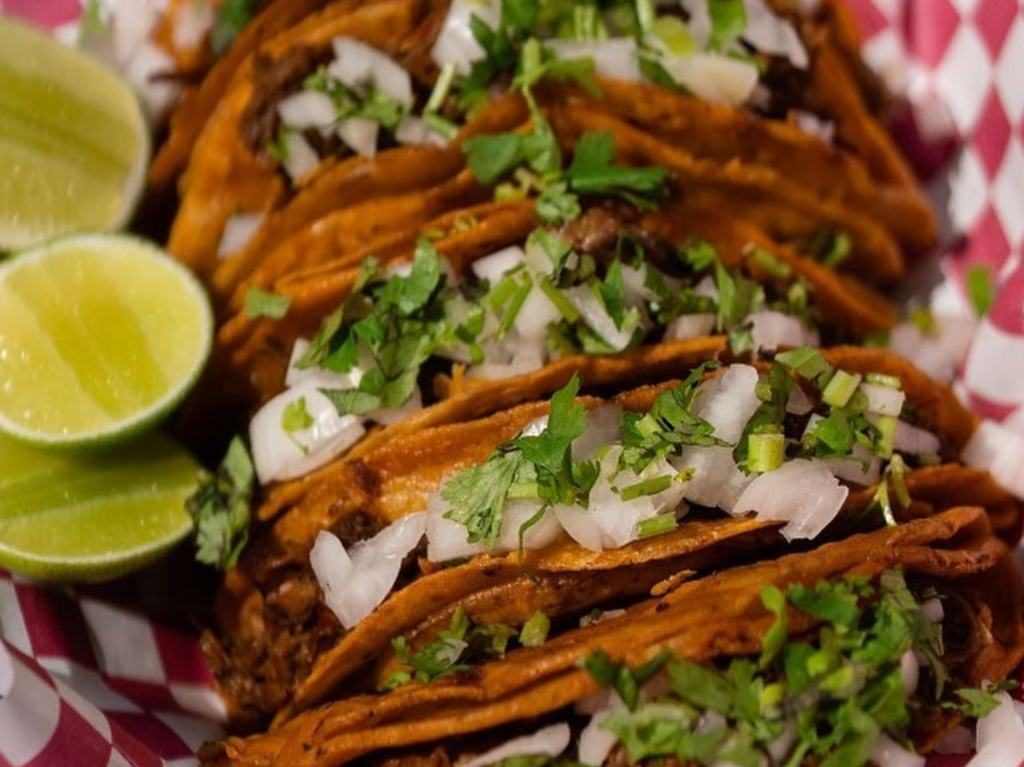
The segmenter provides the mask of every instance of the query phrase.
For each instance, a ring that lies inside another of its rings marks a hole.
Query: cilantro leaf
[[[282,411],[281,420],[281,427],[285,432],[289,434],[307,429],[314,424],[314,420],[307,410],[306,399],[304,395],[297,399],[287,403]]]
[[[512,444],[520,450],[524,459],[552,473],[557,473],[562,469],[572,443],[586,428],[586,408],[575,402],[575,397],[578,392],[580,383],[578,376],[574,375],[567,385],[558,390],[551,398],[547,427],[538,435],[517,437]]]
[[[210,35],[211,46],[214,52],[219,55],[232,43],[248,22],[258,7],[259,0],[224,0],[217,9]]]
[[[995,299],[995,288],[992,281],[990,266],[983,264],[978,264],[967,269],[964,276],[965,285],[972,305],[979,319],[987,314]]]
[[[320,389],[321,393],[328,398],[335,407],[339,415],[365,415],[382,406],[382,399],[380,395],[358,389]]]
[[[666,191],[667,170],[659,167],[635,168],[616,165],[612,163],[615,151],[614,138],[610,132],[593,133],[589,132],[582,135],[576,145],[572,163],[566,172],[566,177],[572,190],[581,194],[602,194],[622,197],[639,206],[646,206],[648,199],[662,197]]]
[[[224,570],[234,567],[247,542],[250,514],[250,506],[255,483],[255,472],[248,452],[240,437],[234,437],[218,470],[213,474],[204,473],[200,478],[196,491],[186,500],[186,507],[196,523],[196,558],[199,562]]]
[[[291,298],[264,291],[258,288],[250,288],[246,294],[244,304],[245,315],[250,318],[266,317],[273,319],[282,319],[287,313],[291,304]]]
[[[467,527],[467,539],[471,544],[482,541],[491,548],[500,536],[504,507],[509,488],[523,460],[519,453],[499,452],[482,464],[464,469],[451,477],[442,489],[441,497],[451,505],[444,517]]]
[[[759,665],[762,669],[769,667],[782,650],[786,642],[788,631],[786,612],[786,599],[782,592],[775,586],[765,586],[760,594],[763,606],[775,615],[775,621],[772,626],[762,639],[762,652]]]
[[[743,33],[747,24],[747,17],[743,0],[708,0],[708,11],[711,21],[711,33],[708,46],[712,51],[723,51]]]

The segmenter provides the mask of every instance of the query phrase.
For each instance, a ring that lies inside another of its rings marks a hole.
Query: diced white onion
[[[921,605],[921,609],[922,613],[927,620],[932,623],[939,623],[943,620],[944,614],[944,608],[941,599],[934,597],[925,601]]]
[[[165,76],[176,71],[175,61],[163,48],[153,43],[146,41],[139,46],[129,59],[120,61],[123,74],[141,97],[147,113],[154,121],[158,121],[175,103],[181,88],[174,79]]]
[[[299,179],[314,169],[319,163],[319,158],[316,152],[301,133],[293,131],[286,131],[283,138],[285,151],[284,168],[289,177],[294,181]]]
[[[626,264],[622,264],[621,269],[623,286],[626,302],[630,306],[641,306],[646,300],[654,300],[658,297],[656,293],[646,285],[647,273],[647,268],[645,264],[641,264],[638,269]]]
[[[319,390],[319,384],[312,379],[288,389],[267,402],[256,414],[250,423],[249,432],[255,467],[261,484],[298,477],[324,465],[347,450],[365,434],[362,418],[352,415],[339,415],[335,407]],[[311,427],[288,434],[282,429],[282,415],[284,408],[304,397],[306,411],[313,420]]]
[[[456,762],[456,767],[486,767],[506,759],[519,756],[538,756],[543,755],[554,757],[563,753],[569,744],[571,733],[569,725],[565,723],[558,723],[544,728],[531,735],[512,739],[497,747],[475,757],[461,759]]]
[[[926,430],[909,424],[903,421],[898,421],[895,428],[893,446],[896,451],[910,455],[931,454],[938,454],[941,449],[941,443],[938,437]]]
[[[772,759],[774,764],[783,764],[786,758],[790,753],[797,740],[798,735],[796,726],[792,720],[786,720],[781,733],[767,745],[767,750]]]
[[[430,562],[441,562],[468,557],[484,552],[485,548],[482,543],[469,543],[467,539],[467,528],[459,523],[445,518],[444,515],[449,509],[448,503],[442,498],[440,492],[430,494],[427,503],[427,519],[426,532],[428,544],[427,557]]]
[[[733,106],[740,106],[749,98],[758,82],[759,74],[757,67],[751,63],[720,54],[706,53],[695,53],[687,55],[664,55],[661,60],[663,66],[673,79],[703,100]]]
[[[708,6],[708,0],[679,0],[679,4],[686,10],[688,17],[687,28],[695,43],[701,48],[706,47],[712,33],[712,23]]]
[[[337,37],[332,42],[336,58],[328,67],[327,74],[353,90],[362,91],[368,86],[372,86],[404,106],[411,107],[413,103],[413,95],[410,75],[404,68],[388,55],[377,49],[351,37]]]
[[[519,310],[513,323],[515,328],[521,336],[530,338],[545,337],[549,326],[556,323],[562,318],[558,309],[541,289],[535,285],[531,290]]]
[[[774,351],[780,347],[817,346],[819,341],[817,333],[806,328],[798,318],[775,311],[765,310],[751,313],[746,320],[752,323],[752,338],[756,349],[767,351]]]
[[[618,740],[616,735],[601,726],[612,712],[609,708],[595,713],[580,734],[578,745],[578,761],[583,764],[598,767],[606,762],[608,756]]]
[[[304,130],[312,128],[321,128],[333,124],[337,118],[337,113],[333,102],[329,96],[318,91],[308,90],[302,90],[283,99],[278,105],[277,110],[283,124],[289,128],[300,130]]]
[[[445,147],[448,143],[448,139],[440,133],[432,129],[426,121],[416,116],[408,115],[401,120],[395,131],[395,138],[397,142],[404,145]]]
[[[377,143],[380,127],[377,122],[365,117],[351,117],[339,122],[337,128],[337,133],[339,137],[352,151],[363,157],[371,158],[375,156],[377,149]]]
[[[877,765],[885,765],[885,767],[924,767],[926,761],[925,757],[916,754],[908,750],[885,734],[881,732],[870,755],[871,762]]]
[[[357,387],[363,375],[363,370],[357,366],[344,373],[338,373],[318,367],[299,368],[298,363],[305,354],[309,347],[309,342],[304,339],[297,339],[293,346],[285,381],[286,387],[294,387],[303,382],[313,382],[317,388],[328,389],[349,389]]]
[[[866,410],[871,413],[888,416],[899,416],[902,410],[906,396],[902,390],[887,386],[865,382],[860,384],[860,391],[867,397],[867,405]]]
[[[585,285],[580,285],[563,291],[565,295],[580,314],[583,320],[613,351],[618,352],[624,350],[629,344],[632,339],[633,331],[627,328],[619,328],[598,297],[590,287]]]
[[[600,75],[628,82],[641,82],[643,77],[638,61],[636,40],[631,37],[617,37],[608,39],[589,41],[579,41],[564,39],[553,39],[545,42],[561,60],[589,58],[594,62],[594,72]]]
[[[709,276],[704,276],[697,284],[694,288],[694,295],[701,296],[708,298],[717,303],[718,301],[718,291],[717,286],[713,278]]]
[[[908,650],[901,656],[900,663],[900,670],[903,683],[904,689],[908,697],[913,695],[917,688],[919,680],[920,662],[914,650]]]
[[[492,286],[498,282],[503,275],[525,262],[525,252],[518,246],[509,246],[472,262],[471,269],[478,279],[487,280]]]
[[[500,0],[452,0],[449,6],[448,12],[431,52],[433,60],[440,68],[450,63],[455,65],[457,71],[466,75],[474,62],[485,58],[486,54],[477,41],[470,27],[470,20],[474,14],[494,30],[498,27],[501,17]]]
[[[715,326],[716,316],[711,313],[697,313],[695,314],[684,314],[677,317],[666,327],[665,340],[685,340],[710,335]]]
[[[936,334],[923,334],[914,323],[902,323],[893,328],[890,335],[890,346],[892,350],[911,361],[923,372],[941,381],[949,381],[953,379],[956,369],[965,362],[977,324],[969,318],[949,316],[935,316]]]
[[[966,767],[1013,767],[1024,762],[1024,725],[1014,705],[1014,701],[1005,693],[999,693],[995,696],[1000,703],[992,712],[978,720],[976,732],[977,754],[967,763]]]
[[[856,444],[850,457],[843,459],[830,459],[826,461],[827,466],[834,475],[845,481],[864,486],[877,484],[880,478],[880,459],[861,444]]]
[[[787,401],[786,412],[790,414],[803,415],[810,413],[813,408],[813,404],[801,387],[795,383],[792,387]]]
[[[682,499],[685,483],[674,480],[667,489],[655,494],[624,500],[618,491],[645,480],[666,474],[676,475],[674,469],[664,460],[655,461],[639,475],[628,469],[620,469],[617,465],[622,448],[616,445],[606,452],[600,463],[600,475],[590,492],[588,507],[557,505],[554,510],[558,520],[567,533],[581,545],[592,550],[619,548],[638,538],[637,524],[662,512],[675,511]]]
[[[813,113],[795,109],[792,113],[795,119],[796,126],[803,132],[816,137],[829,144],[833,143],[835,132],[835,123],[830,120],[826,120]]]
[[[1003,420],[1002,425],[1017,434],[1024,435],[1024,407],[1020,407],[1011,413],[1007,418]]]
[[[542,335],[523,337],[513,328],[502,341],[493,341],[484,345],[484,354],[486,362],[470,367],[467,372],[470,377],[491,380],[498,380],[525,374],[540,369],[545,364],[546,354],[546,338]]]
[[[986,420],[981,423],[963,451],[962,460],[969,466],[989,470],[998,483],[1005,489],[1017,497],[1024,499],[1024,435],[1018,434],[995,422]]]
[[[808,53],[795,29],[791,23],[773,13],[762,0],[744,0],[747,22],[741,37],[758,51],[765,54],[785,57],[796,69],[806,69],[809,62]]]
[[[264,217],[262,213],[236,213],[226,221],[218,246],[217,257],[222,258],[241,250],[251,239],[262,223]]]
[[[371,411],[366,415],[369,419],[384,425],[390,425],[398,422],[423,409],[422,395],[419,387],[416,387],[411,395],[402,406],[391,408],[382,408]]]
[[[785,462],[779,469],[759,475],[746,489],[736,504],[735,513],[755,512],[758,518],[788,522],[780,531],[787,540],[816,538],[837,515],[849,493],[823,463],[802,459]]]
[[[974,735],[966,726],[958,725],[947,732],[935,746],[934,751],[940,754],[966,754],[974,751]]]
[[[501,532],[492,551],[499,553],[519,550],[519,529],[536,514],[541,507],[540,503],[526,500],[514,500],[506,503],[504,507]],[[523,550],[539,550],[553,543],[561,533],[561,528],[554,513],[548,509],[539,520],[526,530],[523,536]]]
[[[351,629],[373,611],[390,593],[398,577],[403,560],[419,543],[425,532],[427,515],[421,512],[403,517],[369,539],[356,543],[349,553],[335,535],[324,530],[319,533],[310,554],[310,563],[324,594],[324,602],[346,629]]]
[[[735,364],[729,366],[723,373],[701,384],[694,400],[694,412],[714,426],[714,436],[732,445],[740,438],[747,423],[761,404],[756,391],[759,378],[757,370],[749,365]]]

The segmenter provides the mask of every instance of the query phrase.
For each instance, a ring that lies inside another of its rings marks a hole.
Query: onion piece
[[[904,689],[908,697],[912,696],[916,690],[919,682],[920,662],[914,650],[908,650],[901,656],[900,663],[900,670],[903,683]]]
[[[590,411],[587,416],[586,427],[583,433],[571,445],[572,457],[574,461],[591,461],[599,450],[618,441],[621,435],[621,424],[622,408],[617,405],[605,404]]]
[[[475,757],[461,759],[456,762],[456,767],[486,767],[511,757],[544,755],[554,757],[564,752],[570,743],[571,731],[569,725],[564,722],[543,728],[531,735],[511,739],[503,744]]]
[[[792,24],[772,12],[763,0],[744,0],[747,22],[741,37],[755,48],[758,52],[770,55],[785,57],[797,69],[806,69],[809,62],[808,52]]]
[[[368,118],[362,117],[351,117],[339,122],[337,128],[337,133],[339,137],[352,151],[363,157],[371,158],[376,155],[378,138],[380,127],[378,123]]]
[[[1024,453],[1024,435],[1016,433],[995,422],[984,420],[979,426],[963,451],[962,460],[969,466],[988,470],[1002,487],[1017,497],[1024,499],[1024,461],[1020,460]]]
[[[665,340],[686,340],[710,335],[715,326],[716,316],[710,313],[696,313],[694,314],[684,314],[677,317],[665,328]]]
[[[296,181],[314,169],[319,163],[319,156],[302,134],[294,131],[284,131],[283,137],[285,156],[283,163],[284,169],[291,180]]]
[[[519,550],[519,529],[532,518],[541,508],[540,502],[524,500],[514,500],[506,503],[503,511],[502,526],[498,539],[491,552],[498,553],[515,551]],[[555,513],[548,509],[539,520],[526,530],[523,536],[523,550],[537,550],[545,548],[556,540],[562,532]]]
[[[234,213],[226,222],[218,246],[217,255],[219,259],[243,249],[262,224],[264,215],[261,211],[256,213]]]
[[[588,58],[593,60],[595,74],[628,82],[642,82],[644,78],[638,61],[636,40],[631,37],[617,37],[591,41],[580,41],[565,39],[553,39],[546,41],[546,45],[551,48],[560,60]]]
[[[302,90],[283,99],[278,103],[277,110],[282,123],[289,128],[297,130],[303,130],[313,128],[320,128],[332,125],[337,119],[337,111],[331,98],[322,92],[310,90]]]
[[[613,733],[603,728],[604,721],[614,712],[610,708],[595,712],[580,734],[578,744],[578,761],[583,764],[599,767],[605,763],[609,754],[618,741],[618,737]]]
[[[530,338],[545,337],[549,326],[558,322],[561,318],[560,312],[543,290],[535,285],[531,289],[513,321],[513,325],[521,336]]]
[[[619,328],[599,298],[589,286],[581,285],[563,291],[565,295],[580,314],[584,322],[615,352],[623,351],[631,342],[633,335],[633,330],[629,328]]]
[[[645,264],[641,264],[638,269],[626,264],[622,264],[621,269],[623,286],[626,302],[631,306],[642,306],[645,301],[652,301],[658,298],[658,294],[646,285],[647,275],[647,268]]]
[[[931,623],[940,623],[944,617],[944,608],[941,599],[937,597],[934,597],[925,601],[921,605],[921,611],[924,617]]]
[[[819,462],[803,459],[797,459],[783,464],[779,469],[760,475],[749,485],[738,500],[734,513],[754,512],[759,519],[777,520],[787,522],[780,532],[787,540],[816,538],[838,514],[849,493],[848,488],[842,486],[825,465]]]
[[[712,508],[719,508],[731,514],[743,492],[753,480],[753,476],[743,473],[736,465],[730,447],[703,447],[691,446],[683,449],[678,456],[670,459],[670,463],[679,471],[692,470],[693,476],[685,485],[684,498],[691,503]]]
[[[474,261],[470,267],[478,279],[486,280],[493,286],[508,272],[522,264],[526,258],[525,252],[518,246],[509,246]]]
[[[868,400],[866,410],[871,413],[888,416],[900,416],[906,397],[905,393],[899,389],[887,386],[863,382],[859,388]]]
[[[871,762],[878,765],[885,765],[885,767],[923,767],[926,763],[925,757],[914,753],[906,749],[883,732],[878,737],[870,756]]]
[[[835,458],[824,461],[835,476],[845,481],[865,486],[875,485],[879,482],[881,474],[880,458],[872,453],[864,446],[858,443],[854,446],[850,457],[841,459]]]
[[[350,389],[358,386],[364,372],[360,367],[356,366],[344,373],[339,373],[318,367],[300,368],[298,363],[306,353],[309,347],[309,341],[299,338],[294,343],[285,380],[286,387],[294,387],[303,382],[310,381],[315,382],[317,388],[332,389]]]
[[[470,27],[470,19],[474,14],[494,30],[498,28],[501,17],[501,8],[499,0],[452,0],[446,16],[431,52],[432,58],[438,66],[443,68],[446,64],[453,63],[460,74],[467,74],[474,62],[485,58],[486,54],[477,41]]]
[[[420,542],[426,529],[427,513],[420,512],[403,517],[390,525],[371,538],[355,544],[349,553],[335,535],[324,530],[319,533],[310,554],[310,563],[324,594],[324,602],[347,630],[353,628],[384,601],[393,588],[399,574],[403,560]]]
[[[485,344],[484,349],[486,362],[470,367],[466,374],[473,378],[482,378],[488,380],[499,380],[529,373],[541,368],[545,363],[547,349],[545,336],[539,335],[525,338],[513,329],[502,341]]]
[[[172,37],[173,47],[177,50],[193,50],[199,47],[211,29],[214,19],[213,8],[210,3],[185,2],[177,4],[173,7],[173,26]]]
[[[432,129],[426,121],[416,116],[407,115],[399,123],[395,131],[395,140],[399,143],[405,145],[445,147],[448,143],[448,139],[440,133]]]
[[[735,364],[727,367],[723,374],[702,383],[695,397],[693,407],[695,413],[710,423],[714,428],[714,436],[728,443],[734,443],[740,438],[747,423],[761,404],[756,391],[759,378],[757,370],[749,365]]]
[[[482,543],[469,543],[467,527],[444,517],[449,508],[448,503],[441,496],[441,491],[436,491],[428,497],[426,509],[427,514],[426,533],[428,545],[427,557],[430,562],[443,562],[473,556],[484,552],[485,548]]]
[[[758,82],[759,72],[753,64],[724,55],[709,53],[695,53],[688,55],[663,55],[661,62],[665,70],[678,82],[700,98],[710,102],[740,107],[749,98]]]
[[[795,383],[791,388],[786,407],[786,412],[790,414],[801,415],[805,415],[809,413],[813,410],[813,404],[804,391],[798,384]]]
[[[773,351],[780,347],[818,346],[819,340],[818,334],[806,328],[798,318],[775,311],[765,310],[749,314],[746,320],[752,323],[752,337],[756,350]]]
[[[794,110],[791,114],[797,127],[803,132],[816,137],[828,144],[833,144],[835,133],[835,123],[830,120],[826,120],[813,113],[800,110]]]
[[[298,477],[324,465],[347,450],[365,434],[362,418],[354,415],[339,415],[333,404],[319,390],[319,384],[314,380],[308,380],[288,389],[267,402],[254,416],[248,428],[255,467],[261,484]],[[282,414],[286,407],[300,400],[304,398],[306,411],[313,420],[312,426],[289,434],[282,429]]]
[[[976,738],[977,753],[964,767],[1004,767],[1008,765],[1018,765],[1024,762],[1024,725],[1009,695],[1001,692],[995,695],[1000,704],[987,715],[977,721]]]
[[[410,75],[397,61],[381,51],[354,38],[344,36],[335,38],[332,42],[336,59],[327,67],[327,74],[347,86],[359,92],[364,92],[367,87],[372,86],[405,107],[411,107],[414,100]]]
[[[935,746],[934,749],[935,753],[944,754],[966,754],[974,751],[975,740],[974,735],[968,728],[962,725],[958,725],[947,732]]]
[[[893,442],[894,450],[910,455],[931,454],[938,454],[941,450],[941,443],[938,437],[926,430],[909,424],[903,421],[897,421]]]

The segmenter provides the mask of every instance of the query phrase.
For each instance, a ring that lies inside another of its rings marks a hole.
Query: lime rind
[[[59,253],[75,248],[91,250],[115,248],[123,251],[126,246],[142,257],[149,257],[174,276],[175,282],[187,292],[190,306],[200,313],[198,323],[202,330],[202,337],[197,340],[187,374],[177,379],[161,397],[127,417],[112,421],[98,428],[64,434],[28,428],[0,411],[0,432],[30,445],[53,448],[101,447],[136,436],[158,423],[179,405],[198,380],[212,349],[214,320],[208,297],[203,287],[189,270],[152,243],[131,235],[96,233],[84,235],[72,235],[55,239],[42,246],[26,251],[7,261],[0,263],[0,288],[18,270],[27,269]]]
[[[0,17],[0,48],[6,55],[0,63],[0,168],[5,176],[0,188],[8,196],[0,206],[0,251],[28,248],[52,238],[82,231],[114,231],[128,224],[142,196],[152,146],[147,120],[139,97],[121,75],[91,54],[59,43],[50,36],[12,19]],[[108,173],[87,173],[99,162]],[[31,201],[31,207],[25,208],[22,200]]]

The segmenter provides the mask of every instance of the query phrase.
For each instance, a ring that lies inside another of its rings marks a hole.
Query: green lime
[[[120,229],[128,220],[142,191],[150,148],[147,125],[136,95],[122,78],[82,51],[63,45],[45,33],[0,16],[0,227],[0,250],[20,249],[73,231]]]
[[[115,577],[149,563],[190,533],[193,523],[184,502],[196,485],[199,468],[187,453],[161,434],[152,434],[112,450],[77,454],[40,450],[0,436],[0,565],[37,579],[55,581],[95,581]]]
[[[211,348],[213,320],[206,294],[192,274],[153,245],[132,237],[117,235],[81,235],[64,239],[25,253],[0,266],[0,431],[37,445],[80,446],[131,436],[157,421],[176,406],[196,380]]]

